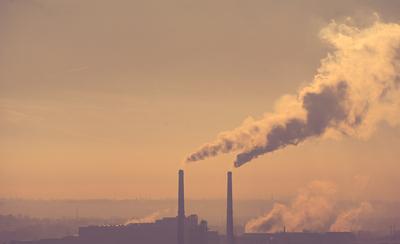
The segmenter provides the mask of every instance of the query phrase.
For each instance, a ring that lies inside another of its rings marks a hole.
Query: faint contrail
[[[238,167],[265,153],[272,152],[290,145],[296,145],[310,138],[346,135],[364,138],[371,134],[378,122],[385,121],[393,125],[398,123],[400,112],[400,25],[395,23],[385,23],[377,19],[373,24],[365,28],[359,28],[349,23],[339,24],[333,21],[320,32],[320,37],[332,45],[334,49],[326,58],[322,59],[320,67],[312,82],[304,88],[300,89],[297,95],[285,95],[278,101],[278,105],[274,112],[267,114],[260,120],[248,119],[239,127],[231,131],[221,133],[215,141],[203,145],[196,151],[187,156],[185,162],[191,162],[198,161],[224,153],[237,152],[234,165]]]

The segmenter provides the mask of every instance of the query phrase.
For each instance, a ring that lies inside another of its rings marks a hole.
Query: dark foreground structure
[[[100,226],[95,226],[79,227],[79,236],[67,237],[60,239],[47,239],[32,241],[13,241],[12,244],[220,244],[219,236],[217,232],[208,230],[207,222],[203,220],[199,222],[197,215],[185,216],[184,195],[184,174],[183,170],[179,170],[178,176],[178,212],[176,217],[163,218],[152,223],[139,223],[124,225]]]
[[[347,232],[338,232],[316,233],[298,232],[294,233],[284,232],[270,234],[264,233],[247,233],[237,236],[234,235],[234,230],[232,180],[232,173],[228,171],[227,178],[227,196],[226,235],[220,235],[215,231],[209,231],[206,220],[199,221],[198,216],[196,215],[185,216],[184,195],[184,172],[180,169],[178,184],[178,212],[176,217],[163,218],[152,223],[139,223],[124,225],[98,226],[92,226],[80,227],[78,236],[74,236],[57,239],[48,239],[28,241],[12,241],[11,244],[361,244],[366,243],[370,244],[383,243],[381,242],[370,242],[358,241],[353,233]],[[386,243],[394,244],[398,242],[383,242]]]
[[[318,233],[296,232],[283,232],[279,233],[275,233],[271,234],[267,233],[246,233],[238,237],[238,243],[241,244],[353,244],[358,243],[356,240],[355,235],[349,232],[332,232]]]
[[[79,236],[75,237],[68,237],[60,239],[47,239],[35,241],[14,241],[13,244],[96,244],[177,244],[177,218],[173,217],[168,218],[164,218],[153,223],[145,223],[111,226],[91,226],[79,228]],[[205,243],[214,244],[218,244],[219,242],[218,232],[208,231],[206,221],[198,221],[198,217],[195,215],[190,215],[184,219],[185,230],[184,235],[184,243],[201,244]]]

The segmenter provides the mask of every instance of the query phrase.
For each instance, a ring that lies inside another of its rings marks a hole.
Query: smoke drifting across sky
[[[319,32],[321,39],[332,45],[333,50],[321,61],[321,65],[311,83],[300,90],[297,95],[285,95],[278,101],[274,112],[265,114],[261,120],[249,118],[239,127],[231,131],[222,132],[215,141],[204,144],[196,151],[187,156],[186,162],[193,162],[216,156],[220,154],[233,152],[237,153],[234,165],[238,167],[261,155],[283,148],[289,145],[296,145],[310,138],[350,136],[365,138],[369,136],[379,122],[385,121],[394,126],[399,120],[400,92],[400,25],[395,23],[388,23],[382,22],[377,15],[376,20],[370,25],[366,27],[357,27],[350,18],[344,23],[337,23],[333,21]]]

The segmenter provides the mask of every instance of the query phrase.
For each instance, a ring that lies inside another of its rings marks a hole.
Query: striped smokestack
[[[183,170],[179,170],[178,197],[178,208],[177,227],[177,244],[184,244],[184,222],[185,218],[184,201],[184,172]]]
[[[232,172],[229,171],[227,174],[227,219],[226,230],[227,244],[234,244],[234,240],[233,223],[233,209],[232,190]]]

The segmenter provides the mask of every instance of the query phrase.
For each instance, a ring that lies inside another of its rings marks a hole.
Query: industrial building
[[[153,223],[139,223],[124,225],[98,226],[92,226],[80,227],[78,236],[68,237],[57,239],[47,239],[31,241],[14,241],[10,244],[359,244],[356,239],[354,234],[347,232],[338,232],[316,233],[299,232],[291,233],[286,232],[274,233],[245,233],[236,237],[234,231],[232,173],[227,172],[227,194],[226,217],[226,235],[220,235],[215,231],[208,230],[207,222],[203,220],[199,221],[198,215],[185,216],[184,179],[184,174],[183,170],[179,170],[178,176],[178,212],[176,217],[170,217],[157,220]]]
[[[184,174],[183,170],[179,170],[178,191],[178,213],[176,217],[163,218],[152,223],[139,223],[124,225],[98,226],[88,226],[79,228],[79,235],[75,237],[67,237],[59,239],[47,239],[32,241],[13,241],[12,244],[162,244],[214,244],[220,244],[218,232],[208,230],[207,222],[203,220],[199,221],[198,216],[194,215],[185,216],[184,185]]]

